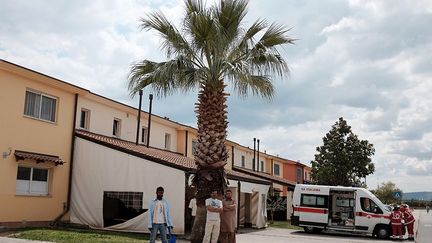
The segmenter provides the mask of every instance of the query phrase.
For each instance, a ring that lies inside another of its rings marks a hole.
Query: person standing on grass
[[[168,201],[163,199],[164,189],[163,187],[158,187],[156,191],[156,198],[151,200],[150,200],[149,204],[148,227],[151,233],[150,238],[150,243],[154,243],[158,232],[159,231],[162,243],[167,243],[167,227],[172,230],[173,226],[170,215]]]
[[[220,232],[221,230],[220,237],[221,243],[235,243],[236,241],[235,237],[236,215],[236,204],[235,200],[232,199],[232,191],[228,189],[225,193],[225,197],[223,201],[222,202],[223,208],[223,212],[221,215],[221,226]]]
[[[211,243],[217,243],[220,231],[220,214],[221,214],[223,210],[222,201],[218,199],[217,198],[217,192],[216,190],[211,192],[211,197],[207,199],[206,199],[205,203],[207,211],[207,216],[205,228],[205,234],[203,239],[203,243],[210,243],[210,239],[211,239]]]

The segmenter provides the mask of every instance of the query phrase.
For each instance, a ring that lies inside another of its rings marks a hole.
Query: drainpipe
[[[232,146],[232,170],[234,167],[234,160],[235,162],[234,155],[234,146]]]
[[[260,141],[261,140],[257,139],[257,171],[260,171],[260,167],[259,154],[259,145]]]
[[[189,172],[185,172],[185,185],[184,198],[184,202],[186,202],[188,193],[189,185],[188,181],[189,181],[190,174]],[[186,221],[187,213],[188,211],[186,207],[189,206],[185,204],[184,214],[183,217],[184,215],[184,220],[183,225],[186,226]],[[192,227],[193,229],[193,224]]]
[[[185,134],[185,152],[184,156],[186,156],[187,158],[188,154],[188,132],[186,129]]]
[[[253,138],[254,145],[253,154],[253,163],[252,168],[254,172],[255,170],[255,165],[256,159],[255,155],[256,151],[256,138]]]
[[[151,123],[152,107],[153,94],[149,94],[149,113],[148,124],[148,128],[147,145],[145,146],[149,147],[150,139],[150,135]]]
[[[136,139],[136,145],[138,145],[139,139],[140,122],[141,116],[141,111],[142,99],[143,91],[141,90],[139,90],[139,101],[138,118],[137,122]],[[143,135],[144,137],[144,134]]]
[[[74,160],[75,142],[75,130],[77,114],[78,100],[79,95],[76,92],[75,97],[74,112],[73,119],[71,143],[70,156],[70,160],[68,184],[68,188],[67,201],[65,206],[64,204],[63,212],[54,219],[51,223],[51,225],[55,225],[59,223],[59,222],[66,213],[69,212],[70,208],[71,196],[73,165]]]
[[[240,224],[240,210],[241,200],[240,202],[241,198],[241,184],[239,180],[238,181],[238,185],[237,189],[238,187],[237,196],[238,197],[237,204],[237,231],[239,230]]]
[[[271,174],[273,177],[274,173],[274,167],[273,169],[274,163],[272,158],[271,160]]]

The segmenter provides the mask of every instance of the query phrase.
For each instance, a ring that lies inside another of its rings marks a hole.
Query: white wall
[[[81,223],[92,227],[99,228],[103,228],[103,191],[126,191],[143,192],[143,208],[148,208],[148,201],[155,198],[155,191],[158,186],[163,186],[165,190],[164,198],[168,200],[170,205],[170,211],[175,233],[183,234],[184,230],[185,176],[183,171],[143,159],[90,142],[81,138],[77,138],[76,143],[72,187],[71,214],[71,221],[74,223]],[[137,223],[130,226],[131,231],[148,232],[147,225],[147,212],[137,217],[144,216]]]
[[[246,149],[241,147],[235,146],[234,149],[234,165],[240,167],[241,167],[241,159],[242,155],[245,156],[245,168],[251,169],[253,168],[252,164],[253,156],[253,150],[249,150],[249,151]]]
[[[120,105],[114,102],[108,100],[104,100],[105,103],[95,101],[86,97],[80,96],[78,102],[77,115],[76,128],[80,128],[81,108],[90,110],[90,114],[89,131],[95,133],[108,136],[112,136],[113,122],[114,118],[121,119],[121,127],[120,138],[127,141],[136,142],[137,114],[137,110],[128,111],[115,107]],[[152,117],[152,120],[150,132],[150,146],[162,149],[165,149],[165,133],[169,133],[171,137],[170,151],[177,152],[177,131],[175,128],[159,122],[160,118],[156,117]],[[141,118],[140,127],[147,127],[148,125],[148,117],[147,113],[141,112]],[[141,128],[140,129],[139,141],[141,144]],[[103,99],[98,97],[95,99]]]

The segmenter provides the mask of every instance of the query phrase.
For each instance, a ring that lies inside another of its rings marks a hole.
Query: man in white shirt
[[[220,231],[220,214],[223,210],[222,201],[216,198],[217,196],[217,191],[212,191],[211,193],[211,197],[207,199],[206,199],[205,203],[207,210],[207,216],[205,230],[205,234],[203,239],[203,243],[210,243],[210,237],[211,239],[211,243],[217,243]]]
[[[190,200],[189,207],[191,210],[191,227],[193,227],[194,221],[196,215],[197,207],[196,200],[197,199],[193,198]]]

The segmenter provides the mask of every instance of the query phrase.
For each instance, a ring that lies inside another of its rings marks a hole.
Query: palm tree
[[[247,12],[248,0],[222,0],[218,3],[208,7],[199,0],[185,0],[185,15],[178,29],[164,14],[157,12],[150,14],[141,20],[141,27],[145,30],[155,30],[161,37],[162,41],[161,45],[168,58],[166,62],[154,62],[147,59],[133,65],[130,72],[128,88],[132,96],[145,87],[150,85],[157,95],[162,96],[169,95],[178,90],[187,91],[198,89],[198,101],[195,108],[198,129],[197,148],[194,158],[198,168],[193,182],[197,188],[197,200],[198,210],[193,230],[194,240],[201,242],[204,229],[205,211],[205,200],[213,189],[222,193],[226,185],[224,166],[227,162],[228,154],[225,144],[227,133],[227,95],[225,88],[228,82],[240,96],[244,97],[249,93],[271,99],[275,93],[271,78],[273,74],[283,77],[288,73],[288,67],[278,50],[281,45],[295,42],[285,34],[289,31],[284,26],[258,19],[247,29],[243,27],[242,22]]]

